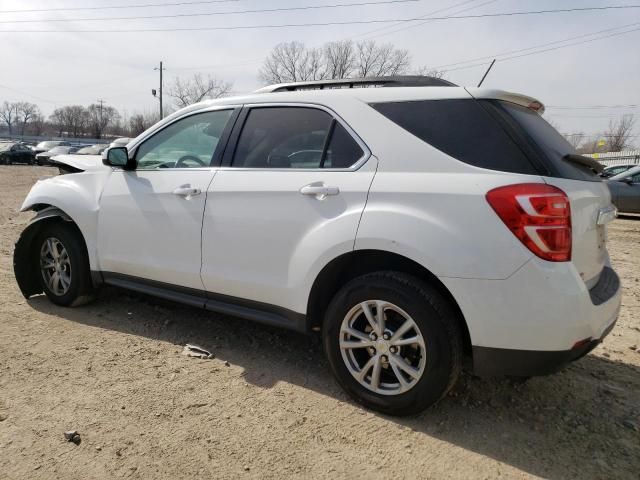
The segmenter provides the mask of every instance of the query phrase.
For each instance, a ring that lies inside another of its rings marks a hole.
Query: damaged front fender
[[[73,221],[61,210],[54,207],[49,207],[40,211],[31,221],[23,231],[15,245],[13,259],[14,274],[19,287],[25,298],[30,298],[31,296],[44,292],[40,280],[38,257],[34,252],[34,244],[37,237],[42,228],[49,222],[58,221]]]

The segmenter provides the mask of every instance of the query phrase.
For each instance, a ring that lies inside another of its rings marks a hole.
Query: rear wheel
[[[55,223],[44,227],[38,238],[34,252],[37,256],[41,283],[44,292],[53,303],[64,306],[73,306],[81,304],[91,299],[93,291],[90,275],[89,264],[85,247],[78,233],[71,227],[62,223]]]
[[[332,372],[343,387],[353,398],[370,408],[389,414],[404,415],[416,413],[435,403],[447,393],[457,379],[462,364],[462,343],[455,312],[437,290],[416,278],[405,274],[393,272],[376,272],[352,280],[337,293],[328,308],[323,326],[323,342]]]

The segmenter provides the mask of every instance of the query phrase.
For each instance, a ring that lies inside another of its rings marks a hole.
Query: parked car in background
[[[610,178],[607,183],[611,194],[612,200],[620,212],[629,213],[640,213],[640,165],[636,165],[629,169]]]
[[[18,142],[4,142],[0,144],[0,164],[4,164],[8,165],[16,163],[33,164],[35,160],[35,155],[30,148]]]
[[[56,155],[71,154],[75,153],[78,149],[77,147],[67,146],[57,146],[45,152],[40,153],[35,156],[35,163],[38,165],[47,165],[50,158]]]
[[[44,141],[39,143],[34,147],[32,147],[33,152],[37,155],[39,153],[45,152],[55,147],[60,146],[70,146],[70,143],[66,141]]]
[[[78,149],[75,153],[75,155],[100,155],[105,149],[110,146],[107,144],[96,144],[94,145],[88,146]]]
[[[110,143],[109,147],[120,147],[125,146],[133,139],[125,137],[121,137],[116,139]]]
[[[626,164],[624,165],[617,165],[605,167],[604,170],[599,175],[604,178],[609,178],[624,172],[637,165],[635,164]]]

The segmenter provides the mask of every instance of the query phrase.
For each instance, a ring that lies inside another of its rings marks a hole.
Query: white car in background
[[[606,224],[616,216],[607,187],[599,179],[597,162],[581,156],[540,116],[543,104],[529,97],[496,90],[459,87],[427,76],[276,85],[247,96],[201,102],[172,114],[123,147],[109,148],[103,164],[36,183],[21,208],[38,212],[17,243],[14,258],[16,277],[25,298],[43,292],[57,305],[76,305],[88,299],[101,284],[113,285],[215,311],[304,332],[321,331],[331,370],[344,389],[366,406],[390,414],[413,414],[441,399],[454,384],[466,358],[476,375],[546,375],[591,351],[615,325],[621,301],[620,284],[606,251]]]

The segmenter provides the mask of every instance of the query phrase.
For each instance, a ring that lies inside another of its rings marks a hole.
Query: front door
[[[197,113],[177,120],[155,133],[133,148],[137,166],[135,171],[115,170],[109,177],[101,198],[98,219],[98,263],[101,271],[122,274],[184,287],[202,290],[203,286],[200,278],[201,256],[201,227],[207,190],[215,174],[216,156],[220,154],[219,141],[233,111],[229,109]]]
[[[376,168],[376,158],[370,158],[365,145],[328,111],[308,106],[251,107],[242,127],[230,164],[220,169],[209,188],[203,226],[203,259],[202,278],[207,291],[279,306],[302,313],[306,310],[305,285],[309,284],[309,272],[324,261],[353,249],[358,224]]]

